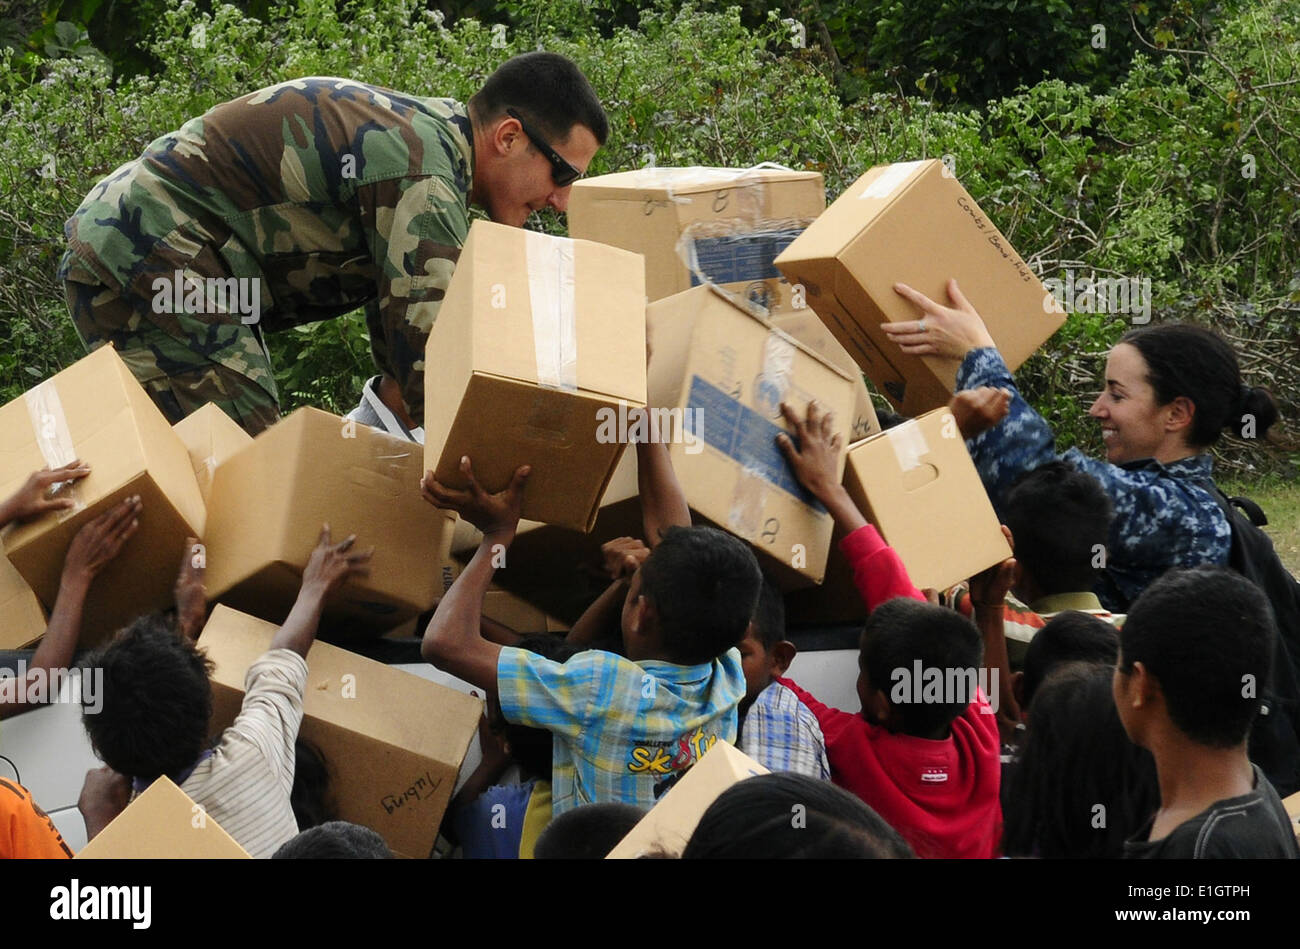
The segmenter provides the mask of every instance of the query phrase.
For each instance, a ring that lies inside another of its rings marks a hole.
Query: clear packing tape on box
[[[676,244],[676,253],[692,275],[692,286],[776,280],[781,276],[771,262],[811,223],[813,219],[776,219],[763,217],[765,181],[756,172],[769,169],[788,172],[792,170],[774,162],[764,162],[746,169],[729,169],[698,167],[657,169],[650,179],[663,188],[670,201],[683,205],[708,198],[701,194],[678,195],[673,187],[708,185],[716,186],[714,211],[727,217],[696,222],[684,228]],[[764,299],[746,301],[768,309],[772,301]]]
[[[60,468],[77,460],[76,454],[64,411],[55,383],[51,379],[42,382],[24,394],[24,399],[33,427],[37,444],[46,465],[52,469]],[[58,512],[59,521],[66,520],[84,507],[74,481],[65,481],[51,487],[50,494],[73,499],[74,505]]]
[[[533,333],[539,385],[576,393],[578,386],[577,373],[578,363],[575,295],[574,258],[572,240],[526,230],[525,245]]]

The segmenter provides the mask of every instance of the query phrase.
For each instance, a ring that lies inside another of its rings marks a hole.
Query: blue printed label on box
[[[819,511],[824,511],[822,505],[797,481],[775,439],[784,429],[697,375],[692,377],[685,416],[685,427],[712,447],[733,460],[743,468]]]
[[[773,264],[774,259],[800,235],[801,229],[749,233],[717,237],[696,238],[693,242],[699,269],[713,283],[728,283],[779,278],[780,274]],[[691,286],[699,286],[702,281],[694,271],[691,275]]]

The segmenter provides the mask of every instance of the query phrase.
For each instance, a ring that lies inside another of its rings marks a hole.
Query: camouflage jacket
[[[989,386],[1009,389],[1013,395],[1008,416],[999,425],[966,442],[976,466],[1001,518],[1006,494],[1018,476],[1058,457],[1096,478],[1113,503],[1115,512],[1097,595],[1109,611],[1124,612],[1143,589],[1170,568],[1195,566],[1204,563],[1227,565],[1231,548],[1231,526],[1208,487],[1212,482],[1212,459],[1204,453],[1164,465],[1151,458],[1118,466],[1093,459],[1072,448],[1061,457],[1054,453],[1054,437],[1046,421],[1024,401],[997,349],[983,348],[968,353],[957,374],[957,390]]]
[[[285,82],[220,105],[151,143],[140,158],[122,165],[93,189],[64,228],[70,246],[60,272],[64,279],[75,256],[107,285],[139,300],[153,300],[158,277],[171,281],[176,270],[202,278],[253,278],[259,281],[261,327],[274,329],[336,317],[365,306],[376,366],[398,380],[413,417],[422,418],[424,345],[468,231],[473,162],[471,127],[465,106],[450,99],[420,98],[344,79],[309,78]],[[200,341],[189,340],[195,351],[224,363],[223,354],[203,352]],[[212,314],[212,321],[229,320],[229,314]],[[168,330],[165,316],[150,317]],[[230,368],[241,369],[236,353]]]

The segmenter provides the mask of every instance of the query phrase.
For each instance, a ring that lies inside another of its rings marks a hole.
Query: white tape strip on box
[[[922,460],[930,451],[920,424],[915,420],[910,420],[886,431],[887,438],[894,452],[900,468],[903,472],[910,471],[922,465]]]
[[[52,469],[62,467],[78,460],[59,396],[54,381],[50,379],[39,384],[24,394],[24,398],[35,434],[38,447],[47,466]],[[76,503],[73,507],[60,512],[61,519],[69,516],[83,506],[74,489],[76,482],[68,481],[52,487],[51,492],[66,497],[72,497]]]
[[[576,391],[578,358],[577,347],[573,241],[525,230],[525,245],[534,341],[539,384],[548,388]]]
[[[925,163],[924,161],[909,162],[892,164],[881,174],[868,184],[860,195],[858,199],[885,198],[891,194],[919,167]]]

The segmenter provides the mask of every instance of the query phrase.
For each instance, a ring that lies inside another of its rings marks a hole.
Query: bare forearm
[[[304,587],[300,592],[289,615],[274,637],[270,645],[271,649],[283,648],[292,650],[305,658],[316,637],[323,610],[324,597],[322,592],[314,588]]]
[[[600,637],[602,632],[613,627],[616,618],[620,613],[627,596],[628,582],[625,578],[611,584],[572,626],[565,638],[567,642],[577,647],[584,648]]]
[[[672,467],[667,444],[661,441],[637,444],[638,486],[641,500],[646,543],[650,548],[658,544],[664,530],[673,526],[691,527],[690,510],[684,493]]]
[[[58,597],[44,635],[27,669],[27,677],[45,674],[56,669],[65,669],[71,664],[79,637],[85,600],[90,584],[89,578],[79,577],[64,577],[60,585]],[[22,712],[30,703],[17,699],[12,702],[0,702],[0,719]],[[18,697],[32,694],[32,688],[17,692]]]
[[[481,637],[482,615],[482,604],[495,572],[493,558],[503,546],[507,547],[511,539],[495,534],[485,534],[475,554],[439,603],[423,637],[422,652],[424,658],[435,662],[463,651]]]
[[[841,483],[820,488],[814,492],[831,515],[835,524],[846,536],[864,526],[868,523],[865,517],[852,500]]]
[[[977,604],[972,600],[976,624],[983,638],[985,667],[998,670],[998,710],[1016,720],[1020,717],[1012,689],[1009,657],[1005,637],[1003,604],[985,606]]]

